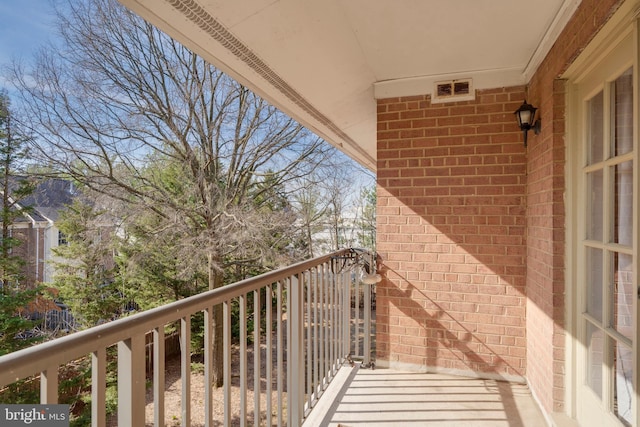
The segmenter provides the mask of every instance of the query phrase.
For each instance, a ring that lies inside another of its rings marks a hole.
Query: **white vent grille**
[[[472,79],[468,79],[461,79],[435,82],[435,85],[432,97],[432,103],[439,103],[473,100],[475,99],[475,92],[473,88]]]

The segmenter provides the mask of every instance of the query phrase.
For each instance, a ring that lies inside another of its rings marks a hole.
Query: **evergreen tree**
[[[358,240],[363,247],[375,253],[376,231],[376,204],[377,202],[376,187],[366,188],[361,190],[361,202],[362,200],[361,211],[359,221],[359,225]]]
[[[206,274],[206,259],[200,263],[200,268],[194,268],[197,264],[196,259],[186,260],[176,255],[182,252],[180,232],[174,228],[164,227],[162,218],[152,212],[143,211],[135,219],[127,225],[125,235],[118,238],[119,242],[116,259],[119,273],[116,279],[120,282],[120,287],[126,290],[128,296],[144,310],[166,304],[202,292],[208,288],[208,280]]]
[[[59,289],[61,298],[68,306],[81,327],[89,327],[114,318],[119,314],[123,303],[123,295],[118,289],[113,279],[111,232],[112,229],[107,221],[103,221],[106,212],[79,198],[63,211],[56,225],[65,237],[66,243],[54,248],[53,252],[58,258],[55,262],[54,286]]]
[[[209,288],[208,265],[206,254],[196,249],[205,243],[197,233],[192,233],[180,225],[186,221],[198,221],[163,206],[156,205],[154,210],[144,209],[132,204],[121,210],[128,213],[123,220],[123,233],[119,234],[116,259],[119,267],[117,279],[143,309],[147,309],[202,292]],[[275,268],[290,261],[284,259],[293,234],[292,224],[294,215],[288,204],[286,196],[267,175],[248,184],[250,206],[240,214],[250,223],[246,230],[236,232],[237,243],[228,247],[220,261],[220,268],[228,284]],[[190,205],[195,211],[198,207],[198,198],[194,197],[184,170],[180,164],[170,159],[161,160],[157,158],[143,170],[146,179],[156,181],[168,198],[179,200],[185,211]],[[138,182],[131,186],[141,186]],[[169,223],[166,218],[174,218]]]
[[[29,345],[32,340],[22,338],[18,340],[17,336],[34,327],[34,322],[27,318],[25,308],[37,295],[39,290],[34,283],[26,283],[24,273],[25,259],[16,253],[17,247],[22,243],[20,239],[12,235],[12,225],[21,217],[29,213],[29,208],[20,205],[20,201],[33,192],[33,184],[18,174],[23,161],[26,157],[26,143],[28,139],[18,131],[12,120],[9,98],[5,92],[0,92],[0,178],[2,182],[2,209],[0,213],[2,224],[2,234],[0,238],[0,355],[8,353]]]

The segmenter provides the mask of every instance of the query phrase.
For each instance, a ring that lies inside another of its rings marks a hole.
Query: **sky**
[[[0,69],[9,64],[13,58],[29,61],[38,48],[46,42],[54,33],[52,26],[52,8],[49,0],[0,0]],[[11,89],[7,85],[0,70],[0,88]]]
[[[31,62],[35,53],[50,40],[55,40],[55,30],[53,26],[53,13],[52,0],[0,0],[0,90],[6,89],[11,97],[13,89],[4,77],[5,73],[4,68],[10,65],[13,59],[27,62]]]

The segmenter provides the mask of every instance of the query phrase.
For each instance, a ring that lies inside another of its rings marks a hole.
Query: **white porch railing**
[[[145,335],[153,333],[153,367],[154,425],[165,425],[165,367],[164,332],[167,325],[179,323],[181,338],[182,426],[190,426],[192,411],[204,411],[205,425],[231,425],[232,412],[239,414],[240,425],[299,426],[317,401],[328,384],[349,356],[362,358],[365,365],[371,363],[371,286],[360,281],[360,268],[365,265],[375,268],[373,254],[359,250],[347,249],[287,267],[106,324],[95,327],[0,357],[0,388],[19,380],[40,374],[40,404],[58,404],[58,372],[60,367],[89,354],[92,360],[91,397],[93,426],[106,426],[105,410],[107,367],[107,348],[117,345],[117,360],[118,426],[145,426]],[[212,384],[212,364],[213,307],[223,306],[224,368],[224,419],[214,419],[212,411],[212,388],[206,386],[204,407],[193,407],[190,396],[191,362],[191,319],[198,313],[204,313],[204,384]],[[232,303],[239,307],[239,348],[240,396],[238,407],[233,407],[231,393]],[[254,377],[249,379],[247,367],[247,317],[253,315]],[[250,380],[255,390],[252,414],[248,410],[247,393]],[[265,409],[260,407],[260,394],[267,396]],[[261,360],[260,344],[266,346],[265,360]],[[261,321],[261,308],[265,305],[265,320]],[[253,298],[253,304],[248,303],[250,293]],[[266,299],[263,306],[260,300],[263,295]]]

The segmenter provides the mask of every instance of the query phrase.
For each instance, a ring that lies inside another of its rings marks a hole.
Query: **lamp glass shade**
[[[530,125],[531,123],[531,113],[530,111],[522,110],[518,115],[518,120],[520,125],[524,124],[526,125]]]
[[[537,109],[530,104],[528,104],[525,100],[521,106],[515,112],[519,127],[522,129],[530,129],[534,121],[535,113]]]
[[[362,283],[368,285],[372,285],[381,282],[382,278],[381,278],[380,274],[365,274],[362,279]]]

